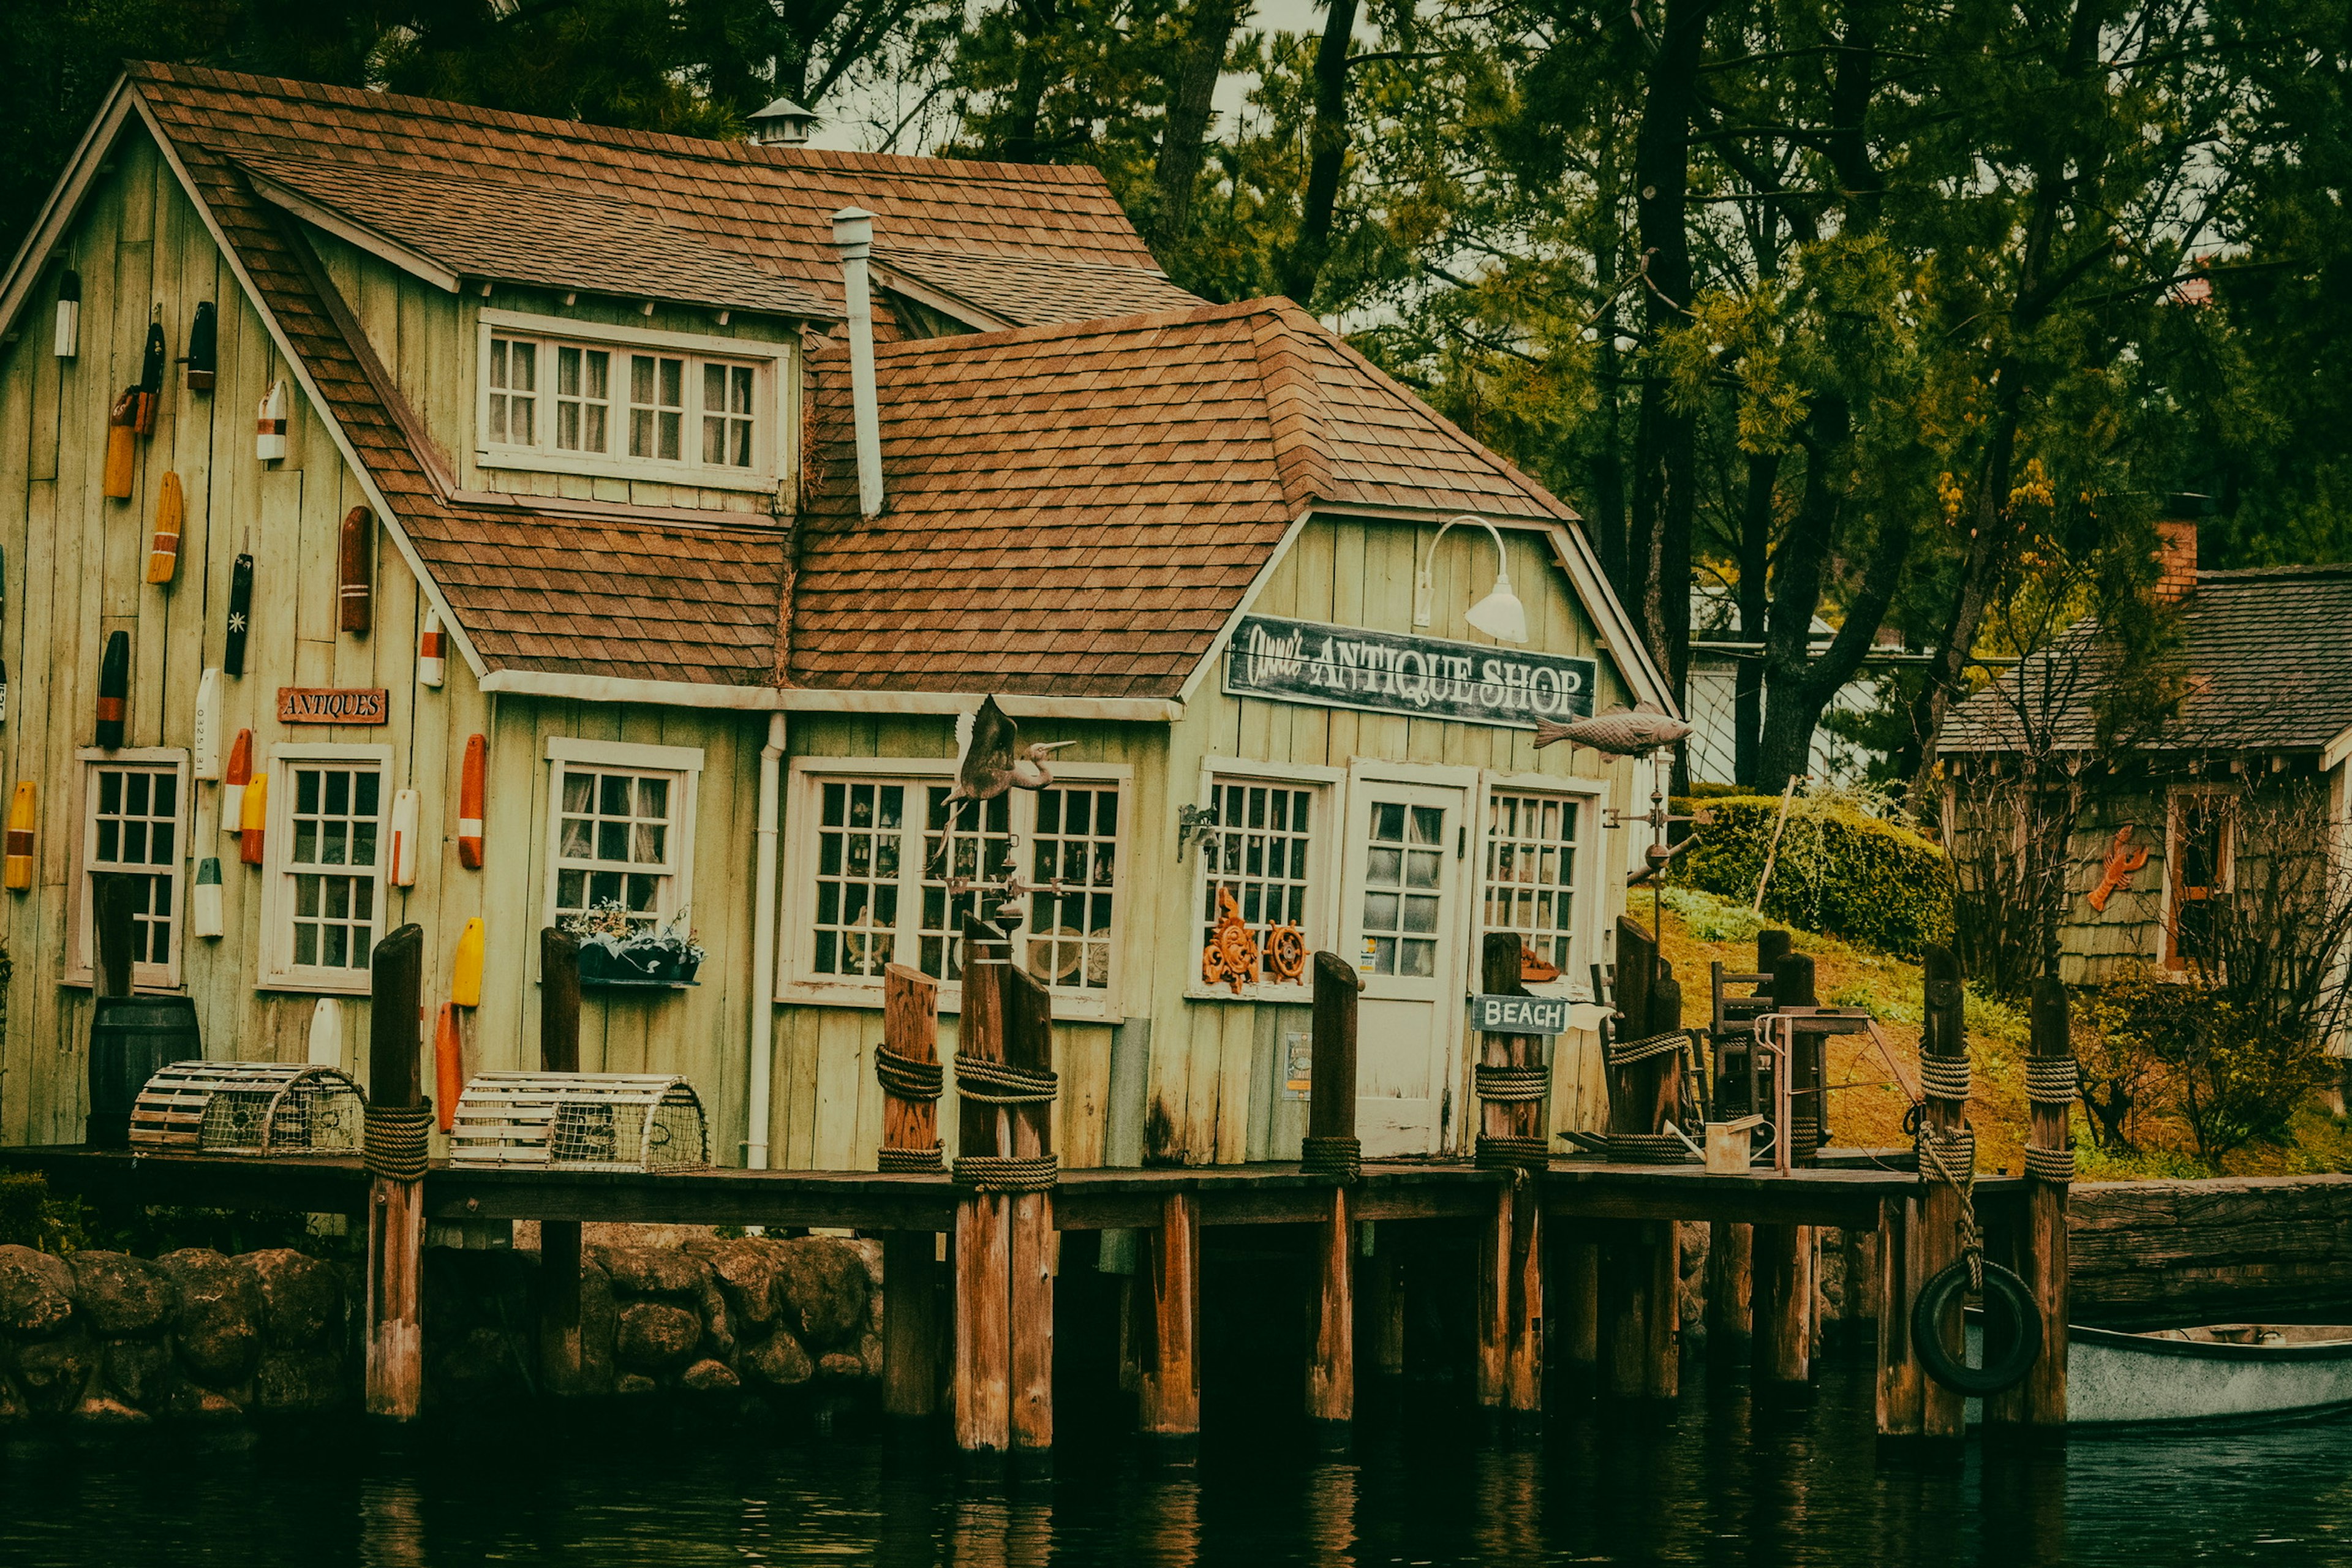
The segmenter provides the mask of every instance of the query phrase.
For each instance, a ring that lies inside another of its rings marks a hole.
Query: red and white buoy
[[[258,459],[266,462],[282,460],[288,456],[288,395],[283,379],[274,382],[268,394],[260,403],[257,412],[256,453]]]
[[[224,834],[235,835],[241,831],[243,797],[252,777],[252,734],[250,729],[242,729],[236,732],[230,747],[225,771],[225,779],[221,800],[220,826]]]
[[[420,801],[418,791],[400,790],[394,794],[391,817],[391,852],[389,861],[389,879],[391,885],[404,889],[415,886],[418,854],[417,841]]]
[[[417,679],[420,685],[436,689],[443,685],[446,676],[446,631],[437,612],[428,608],[417,648]]]
[[[372,510],[362,504],[352,507],[341,523],[339,555],[339,623],[341,631],[364,636],[372,629],[373,586],[371,552],[373,518]]]
[[[485,805],[486,739],[481,733],[469,735],[463,757],[457,829],[457,839],[461,865],[467,869],[481,869],[484,863],[484,837],[483,823]]]

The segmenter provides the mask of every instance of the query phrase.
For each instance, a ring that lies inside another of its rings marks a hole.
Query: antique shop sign
[[[1472,996],[1473,1027],[1483,1032],[1520,1035],[1554,1036],[1566,1032],[1569,1001],[1565,997],[1479,994]]]
[[[1532,728],[1538,717],[1563,723],[1592,713],[1597,667],[1593,660],[1506,647],[1247,615],[1236,627],[1226,662],[1225,689],[1229,694],[1515,728]]]
[[[389,721],[388,689],[309,689],[287,687],[278,689],[278,716],[280,722],[289,724],[379,725]]]

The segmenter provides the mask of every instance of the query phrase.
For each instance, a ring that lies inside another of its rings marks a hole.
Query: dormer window
[[[692,488],[772,490],[785,472],[787,454],[778,449],[791,428],[783,416],[789,348],[786,344],[701,338],[520,316],[484,310],[477,460],[484,468],[518,468],[667,481]]]

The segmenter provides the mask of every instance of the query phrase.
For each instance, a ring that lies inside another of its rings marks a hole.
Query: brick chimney
[[[2199,524],[2193,516],[2177,516],[2158,521],[2155,525],[2158,543],[2155,553],[2159,570],[2153,595],[2158,603],[2179,603],[2194,593],[2197,580]]]

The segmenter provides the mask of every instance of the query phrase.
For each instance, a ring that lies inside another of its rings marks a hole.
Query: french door
[[[1465,789],[1358,778],[1350,790],[1342,911],[1343,931],[1364,987],[1359,1005],[1358,1131],[1367,1156],[1435,1153],[1444,1135],[1443,1100],[1465,1013],[1462,974],[1464,871],[1468,802]]]

